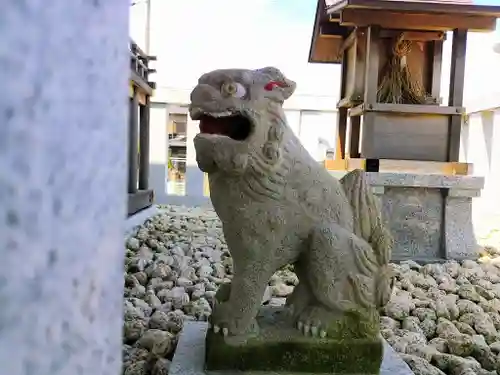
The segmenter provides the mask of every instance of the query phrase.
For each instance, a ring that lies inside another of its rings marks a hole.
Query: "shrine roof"
[[[500,17],[500,6],[480,5],[474,4],[468,0],[431,0],[427,1],[417,0],[410,1],[392,0],[325,0],[325,11],[328,15],[337,13],[345,9],[356,9],[379,10],[404,12],[434,14],[438,13],[453,14],[461,14],[491,16]]]
[[[495,31],[497,18],[500,18],[500,6],[480,5],[474,4],[469,0],[430,0],[426,1],[416,0],[411,1],[391,0],[318,0],[309,56],[309,62],[324,63],[339,63],[338,51],[342,48],[342,43],[355,27],[379,26],[383,29],[403,30],[436,31],[446,32],[456,29],[462,29],[479,32]]]

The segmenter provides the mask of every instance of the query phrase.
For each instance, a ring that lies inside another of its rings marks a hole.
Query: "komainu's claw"
[[[300,315],[297,320],[301,324],[298,328],[306,337],[309,333],[313,337],[317,337],[324,338],[327,336],[328,322],[332,321],[337,318],[331,311],[326,310],[322,307],[314,306],[307,306]]]
[[[214,333],[218,333],[220,331],[220,327],[216,325],[214,325],[213,329]]]

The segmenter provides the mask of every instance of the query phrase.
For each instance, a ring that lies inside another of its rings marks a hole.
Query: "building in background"
[[[277,0],[255,0],[251,9],[245,8],[246,27],[228,33],[223,17],[235,17],[241,13],[242,0],[214,0],[210,2],[170,2],[163,0],[138,0],[131,10],[131,35],[140,46],[150,46],[149,53],[157,57],[155,78],[157,86],[151,107],[150,186],[155,189],[156,203],[196,205],[208,203],[205,175],[197,168],[192,140],[198,131],[198,125],[189,118],[187,110],[190,92],[200,74],[211,69],[231,66],[256,68],[268,65],[276,65],[298,83],[298,90],[285,104],[285,111],[290,125],[312,155],[318,160],[334,157],[336,142],[336,122],[340,72],[337,66],[321,64],[306,64],[311,33],[311,20],[307,19],[305,23],[287,23],[271,15],[259,14],[259,7]],[[475,224],[482,217],[500,218],[499,190],[500,178],[498,173],[500,142],[500,58],[497,34],[485,34],[469,33],[465,81],[464,102],[469,114],[462,132],[461,160],[474,163],[476,174],[486,176],[486,185],[482,193],[483,198],[475,200],[474,208]],[[451,47],[448,40],[444,45],[444,56],[442,87],[447,89],[451,55]],[[247,25],[253,17],[261,26],[258,31]],[[149,34],[147,29],[148,1],[151,7]],[[448,90],[442,90],[442,102],[447,103]],[[311,1],[311,17],[314,13],[315,1]],[[223,6],[225,12],[213,12]],[[227,44],[232,49],[224,49]],[[210,28],[203,28],[208,23]]]

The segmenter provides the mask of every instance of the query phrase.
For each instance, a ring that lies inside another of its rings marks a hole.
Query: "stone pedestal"
[[[383,214],[395,238],[395,245],[393,251],[393,257],[394,261],[409,259],[425,262],[430,262],[448,259],[473,259],[477,257],[478,246],[476,240],[472,223],[472,198],[480,196],[480,192],[484,185],[484,178],[467,176],[433,175],[401,173],[382,173],[368,172],[367,174],[375,193],[380,196],[382,202]]]
[[[2,85],[0,104],[0,253],[0,374],[5,375],[117,375],[121,372],[124,236],[126,210],[127,84],[129,76],[128,31],[129,3],[117,0],[99,1],[80,1],[54,0],[49,4],[34,0],[2,2],[1,15],[0,81]]]
[[[267,372],[293,374],[307,373],[336,375],[345,374],[363,374],[378,375],[383,355],[383,340],[379,337],[378,314],[361,318],[347,315],[332,322],[329,328],[329,332],[335,332],[332,337],[328,336],[321,338],[319,336],[305,335],[296,329],[292,316],[287,308],[266,306],[261,308],[256,319],[260,330],[249,338],[229,337],[224,338],[220,333],[214,333],[213,329],[207,333],[206,346],[206,361],[205,368],[210,371],[223,372],[238,370],[244,372]]]
[[[287,373],[268,371],[243,372],[231,371],[205,371],[205,364],[206,346],[205,341],[208,328],[208,324],[204,322],[187,322],[184,327],[181,333],[173,361],[170,370],[169,375],[226,375],[247,374],[262,375],[266,374],[279,375],[291,375]],[[406,364],[388,344],[384,340],[384,354],[382,364],[380,371],[380,375],[413,375],[413,373]],[[311,374],[303,371],[301,375],[306,375]],[[254,358],[255,361],[259,361],[259,358]],[[355,374],[358,375],[369,375],[367,374]]]

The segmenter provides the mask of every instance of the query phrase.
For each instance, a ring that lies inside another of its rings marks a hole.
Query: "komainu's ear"
[[[273,89],[278,89],[282,92],[283,100],[287,100],[295,91],[296,87],[296,83],[293,81],[285,77],[285,76],[278,68],[272,67],[265,67],[256,71],[269,77],[269,81],[264,88],[269,91]]]

